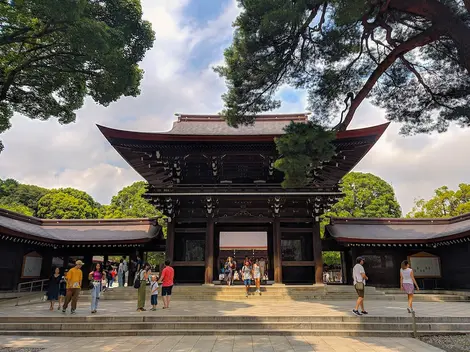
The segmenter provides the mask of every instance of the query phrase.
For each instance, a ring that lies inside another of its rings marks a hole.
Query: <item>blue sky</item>
[[[96,124],[122,129],[142,131],[166,131],[170,129],[177,113],[218,113],[222,108],[221,94],[225,91],[225,83],[213,72],[212,67],[223,62],[223,49],[230,44],[233,31],[232,24],[239,11],[234,0],[141,0],[145,18],[151,21],[156,33],[156,41],[152,50],[148,52],[141,65],[145,72],[140,96],[136,98],[123,98],[107,107],[99,106],[89,99],[83,108],[77,112],[77,122],[70,125],[60,126],[55,119],[45,122],[31,120],[17,114],[12,120],[13,127],[0,137],[4,141],[5,150],[0,156],[0,178],[12,177],[22,182],[49,187],[74,187],[88,192],[99,202],[105,204],[123,187],[141,179],[139,175],[124,162],[98,131]],[[355,170],[373,173],[392,183],[405,212],[411,209],[414,197],[431,197],[434,189],[445,184],[455,188],[460,182],[469,182],[470,164],[460,162],[466,159],[466,152],[470,147],[467,130],[454,129],[443,135],[418,136],[405,138],[398,135],[399,126],[392,125],[378,143],[360,163]],[[282,86],[278,96],[283,102],[280,112],[304,112],[306,108],[305,93]],[[377,125],[385,121],[383,112],[367,102],[359,108],[351,128]]]

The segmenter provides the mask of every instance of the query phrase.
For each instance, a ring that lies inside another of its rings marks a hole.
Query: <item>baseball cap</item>
[[[84,262],[80,260],[78,260],[74,263],[77,265],[84,265]]]

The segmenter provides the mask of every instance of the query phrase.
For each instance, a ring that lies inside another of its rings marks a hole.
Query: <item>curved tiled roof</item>
[[[465,237],[470,235],[470,213],[456,217],[444,219],[385,219],[343,218],[331,218],[331,224],[326,226],[326,233],[340,242],[358,242],[379,243],[383,242],[398,243],[430,243]]]
[[[30,217],[8,211],[4,209],[0,209],[0,235],[12,235],[16,237],[25,238],[52,243],[82,243],[105,242],[120,243],[143,242],[148,241],[157,236],[161,228],[156,223],[156,219],[110,219],[100,220],[96,219],[84,220],[47,220]]]

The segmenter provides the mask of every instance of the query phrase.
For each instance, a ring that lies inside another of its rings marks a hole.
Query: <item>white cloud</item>
[[[11,177],[23,182],[50,187],[61,187],[70,186],[87,191],[99,202],[108,203],[113,195],[124,186],[141,179],[108,144],[94,124],[100,124],[115,128],[144,131],[165,131],[170,129],[176,113],[217,113],[222,107],[220,96],[225,89],[224,83],[212,70],[212,66],[221,63],[223,46],[231,37],[233,29],[231,25],[238,11],[235,0],[230,3],[222,14],[202,27],[196,25],[183,16],[182,11],[189,0],[143,0],[144,17],[153,23],[156,34],[155,46],[146,56],[142,64],[145,71],[141,95],[136,98],[124,98],[106,108],[99,106],[89,99],[78,113],[77,123],[61,127],[55,120],[44,122],[30,120],[21,116],[14,116],[12,128],[0,137],[5,142],[5,150],[0,156],[0,178]],[[432,196],[433,190],[443,184],[454,188],[461,182],[469,182],[470,166],[466,161],[466,154],[470,147],[468,130],[454,128],[442,135],[402,137],[398,133],[398,126],[392,124],[383,137],[354,170],[371,172],[392,183],[405,212],[409,211],[415,198]],[[385,122],[383,111],[365,102],[358,111],[351,128],[371,126]],[[189,61],[193,50],[203,43],[217,49],[218,55],[210,58],[212,63],[203,69],[192,70]],[[307,105],[304,93],[297,103],[284,103],[280,112],[302,112]]]

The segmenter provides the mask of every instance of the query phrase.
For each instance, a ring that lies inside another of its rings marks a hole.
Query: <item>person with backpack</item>
[[[137,273],[134,284],[134,288],[138,289],[138,294],[137,311],[140,312],[146,311],[145,307],[146,293],[146,289],[147,291],[146,285],[150,272],[150,266],[147,262],[145,264],[141,270]]]

